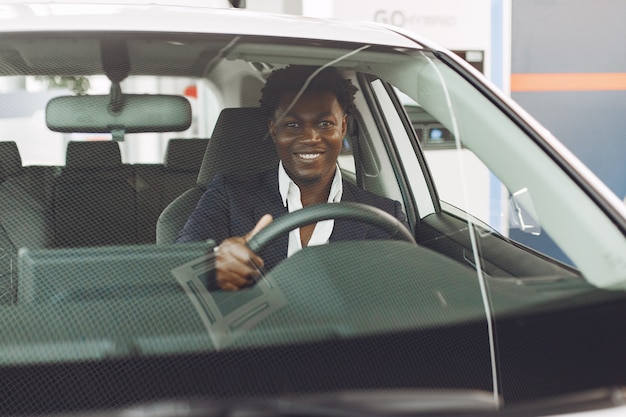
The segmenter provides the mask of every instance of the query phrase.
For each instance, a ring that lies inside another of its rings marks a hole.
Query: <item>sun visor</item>
[[[173,95],[142,95],[124,94],[115,106],[111,106],[111,96],[107,95],[62,96],[51,99],[48,103],[46,109],[46,124],[49,129],[56,132],[73,133],[112,133],[114,139],[122,140],[125,133],[160,132],[184,131],[191,126],[191,105],[185,97]]]

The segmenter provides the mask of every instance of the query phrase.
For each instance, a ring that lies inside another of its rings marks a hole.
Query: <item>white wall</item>
[[[302,2],[299,0],[246,0],[245,9],[254,10],[272,13],[281,13],[297,15],[302,15]]]
[[[447,49],[458,50],[477,50],[484,51],[485,74],[489,77],[491,34],[491,0],[357,0],[353,1],[341,0],[302,0],[302,6],[303,14],[315,17],[331,17],[349,20],[375,21],[400,27],[415,32],[436,42]]]

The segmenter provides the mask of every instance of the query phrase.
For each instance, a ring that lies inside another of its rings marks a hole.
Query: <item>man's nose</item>
[[[316,125],[312,124],[305,124],[303,130],[302,139],[308,141],[317,141],[321,139],[321,136],[318,130]]]

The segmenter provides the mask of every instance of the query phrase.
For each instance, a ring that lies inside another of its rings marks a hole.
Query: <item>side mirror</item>
[[[539,222],[537,221],[538,217],[536,212],[529,192],[527,188],[524,188],[512,194],[509,200],[510,216],[510,227],[519,229],[525,233],[529,233],[536,236],[541,235],[541,228]]]

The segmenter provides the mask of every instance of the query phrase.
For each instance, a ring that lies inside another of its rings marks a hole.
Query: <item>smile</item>
[[[321,154],[319,153],[297,153],[296,156],[301,159],[309,160],[313,160],[318,158]]]

